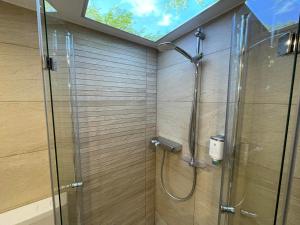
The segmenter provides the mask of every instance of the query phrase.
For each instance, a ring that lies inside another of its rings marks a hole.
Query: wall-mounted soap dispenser
[[[212,136],[210,137],[209,154],[212,159],[212,163],[215,165],[219,165],[223,158],[224,140],[224,136],[222,135],[215,135],[217,136]]]

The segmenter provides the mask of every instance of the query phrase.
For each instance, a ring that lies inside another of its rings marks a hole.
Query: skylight
[[[152,41],[156,41],[172,31],[219,1],[220,0],[120,0],[89,0],[87,6],[85,17],[90,19],[130,33]]]
[[[47,1],[45,1],[45,8],[46,12],[52,13],[50,12],[54,13],[52,12],[57,12],[57,10]]]
[[[300,0],[247,0],[246,4],[252,12],[269,31],[273,31],[279,29],[298,23],[300,8]]]

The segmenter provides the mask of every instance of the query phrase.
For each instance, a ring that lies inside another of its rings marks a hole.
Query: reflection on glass
[[[45,1],[45,8],[46,12],[50,13],[53,12],[57,12],[57,11],[49,2]]]
[[[153,41],[157,41],[158,40],[184,23],[219,1],[220,0],[142,0],[125,0],[121,1],[117,0],[104,1],[94,0],[89,0],[85,16],[88,18],[110,26]]]
[[[300,8],[300,0],[247,0],[246,4],[252,12],[269,31],[273,30],[277,30],[294,24],[298,23]]]

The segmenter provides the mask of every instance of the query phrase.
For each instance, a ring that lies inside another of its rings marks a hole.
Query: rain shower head
[[[175,50],[187,58],[192,62],[193,62],[193,57],[184,50],[181,48],[175,45],[174,43],[170,42],[162,42],[164,43],[160,43],[158,46],[159,51]]]

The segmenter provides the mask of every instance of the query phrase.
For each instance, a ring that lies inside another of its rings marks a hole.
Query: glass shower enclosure
[[[37,14],[40,22],[39,26],[40,44],[43,56],[44,78],[44,87],[47,117],[50,154],[51,173],[52,177],[53,200],[55,208],[55,221],[56,225],[70,225],[81,224],[82,190],[82,186],[80,154],[80,148],[78,128],[79,124],[78,107],[75,103],[77,102],[76,75],[74,67],[74,52],[73,35],[68,30],[63,22],[55,17],[57,10],[46,1],[37,1]]]
[[[299,82],[300,74],[296,67],[298,66],[297,56],[299,39],[299,4],[294,2],[292,7],[283,12],[284,2],[276,1],[264,1],[260,2],[249,0],[235,15],[233,22],[232,44],[226,127],[226,146],[225,161],[223,165],[223,173],[220,205],[219,224],[236,225],[281,225],[285,224],[292,225],[298,224],[300,219],[299,210],[299,195],[295,192],[299,186],[299,158],[296,154],[298,150],[296,126],[299,113],[297,106],[299,99]]]
[[[155,98],[153,93],[154,87],[155,56],[156,51],[144,51],[122,44],[126,47],[118,46],[119,39],[104,36],[100,41],[97,37],[97,33],[62,19],[54,7],[50,5],[51,1],[37,0],[40,28],[40,44],[44,58],[44,80],[49,132],[52,179],[54,194],[56,225],[105,224],[140,224],[148,218],[154,218],[152,206],[154,202],[155,152],[149,149],[150,138],[155,136]],[[56,1],[56,4],[64,4],[64,1]]]
[[[146,151],[150,138],[157,135],[150,125],[156,123],[155,112],[156,105],[151,92],[155,82],[151,76],[155,54],[147,51],[145,68],[137,68],[132,77],[126,81],[129,88],[119,85],[109,85],[127,77],[121,71],[128,68],[114,67],[113,77],[106,76],[107,69],[98,58],[95,51],[105,51],[92,45],[99,40],[87,38],[85,29],[76,27],[58,18],[56,10],[43,0],[37,0],[40,22],[40,37],[44,58],[44,77],[50,147],[50,154],[56,218],[56,225],[100,224],[104,220],[106,224],[120,224],[137,225],[140,218],[152,210],[144,203],[154,201],[151,195],[155,187],[155,167],[150,159],[155,157],[154,151]],[[233,19],[230,71],[228,94],[225,142],[225,156],[223,167],[219,220],[219,225],[297,225],[300,220],[299,210],[300,206],[299,186],[300,172],[299,147],[297,143],[298,136],[297,129],[299,113],[298,106],[300,74],[296,67],[298,63],[297,56],[299,37],[298,25],[299,9],[296,3],[293,11],[281,12],[280,1],[263,1],[260,6],[255,0],[248,0],[245,5],[237,10]],[[128,52],[126,56],[136,63],[142,63],[137,49],[134,53]],[[142,213],[129,210],[134,206],[140,208]],[[104,76],[96,76],[94,71],[101,71]],[[271,8],[269,16],[264,10],[267,6]],[[101,93],[101,102],[96,97],[96,93]],[[94,150],[102,148],[101,156]],[[140,73],[146,71],[146,77],[140,77]],[[108,85],[99,86],[100,80]],[[124,133],[128,133],[132,135],[130,140]],[[114,193],[110,191],[111,185],[115,187]],[[123,154],[117,148],[123,148]],[[100,44],[107,45],[107,40]],[[128,129],[131,124],[135,128]],[[98,124],[97,128],[91,124]]]

